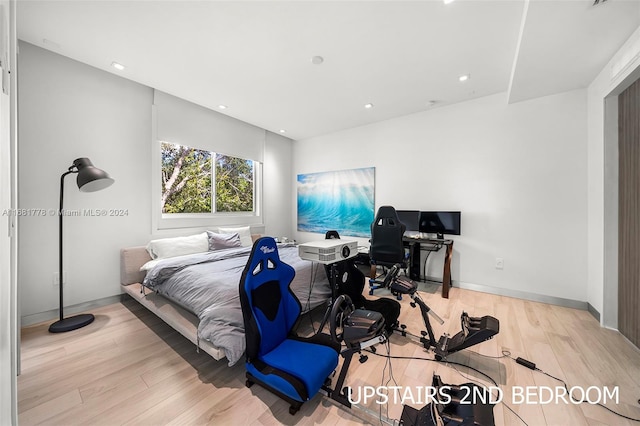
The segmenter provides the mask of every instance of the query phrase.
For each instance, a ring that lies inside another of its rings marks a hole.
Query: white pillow
[[[183,255],[198,253],[207,252],[209,248],[208,237],[206,232],[190,236],[159,239],[150,241],[146,247],[152,259],[160,259],[173,257]]]
[[[244,226],[246,227],[225,228],[221,228],[223,227],[218,228],[219,233],[223,233],[230,234],[236,233],[239,235],[242,247],[252,247],[253,243],[251,236],[250,226]]]
[[[148,271],[150,270],[163,260],[164,259],[157,258],[159,259],[154,259],[147,262],[142,266],[140,267],[140,271]]]

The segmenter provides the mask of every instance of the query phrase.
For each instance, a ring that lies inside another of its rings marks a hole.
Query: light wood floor
[[[368,405],[371,415],[343,409],[318,394],[293,417],[288,412],[288,404],[256,385],[249,389],[244,386],[244,365],[229,367],[225,361],[215,361],[203,353],[196,353],[194,346],[132,299],[94,310],[96,321],[88,327],[65,334],[49,334],[45,323],[22,329],[22,374],[18,377],[19,425],[81,425],[322,424],[382,423],[375,417],[380,414],[399,420],[403,408],[400,404],[379,405],[373,400]],[[631,417],[640,418],[640,352],[617,332],[601,328],[593,317],[584,311],[452,288],[448,300],[440,298],[439,288],[424,287],[423,300],[446,321],[444,326],[434,325],[436,336],[459,331],[459,315],[464,310],[473,316],[492,315],[500,320],[501,332],[491,340],[449,357],[449,361],[469,365],[493,377],[503,391],[503,403],[494,406],[495,425],[525,425],[510,409],[530,425],[637,425],[597,406],[586,404],[518,404],[513,402],[515,386],[554,387],[561,385],[551,378],[523,367],[506,357],[499,358],[506,349],[513,358],[523,357],[537,364],[538,368],[567,382],[570,387],[619,387],[619,403],[606,403],[610,408]],[[418,399],[418,389],[430,385],[434,373],[439,374],[445,383],[460,384],[473,380],[489,386],[494,385],[473,370],[419,359],[393,359],[386,368],[385,347],[379,344],[376,355],[368,353],[368,361],[360,364],[355,357],[345,383],[355,389],[361,386],[399,385]],[[433,355],[403,336],[395,335],[390,338],[390,355],[433,359]],[[423,329],[418,309],[412,309],[406,297],[402,302],[401,320],[414,333]]]

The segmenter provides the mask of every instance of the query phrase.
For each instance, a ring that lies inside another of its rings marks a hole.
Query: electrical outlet
[[[53,275],[53,286],[55,287],[59,286],[59,281],[60,283],[59,276],[59,272],[55,272]],[[67,282],[67,276],[66,271],[63,271],[63,285],[66,286]]]
[[[504,259],[502,258],[496,258],[495,263],[495,268],[500,270],[504,269]]]

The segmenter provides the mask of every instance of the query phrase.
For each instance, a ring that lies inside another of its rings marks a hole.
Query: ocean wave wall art
[[[297,187],[298,231],[318,233],[324,233],[328,230],[336,230],[342,236],[370,237],[370,226],[374,219],[375,167],[316,173],[302,174],[297,175]]]

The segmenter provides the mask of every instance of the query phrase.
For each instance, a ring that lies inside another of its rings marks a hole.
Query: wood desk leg
[[[449,289],[451,285],[451,265],[453,242],[445,247],[447,247],[444,262],[443,278],[442,293],[442,298],[449,298]]]
[[[371,263],[370,270],[370,278],[372,279],[376,279],[377,269],[376,265],[372,264]]]

